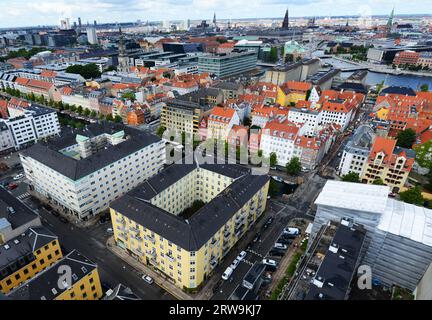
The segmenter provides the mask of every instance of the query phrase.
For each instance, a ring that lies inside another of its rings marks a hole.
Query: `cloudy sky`
[[[0,27],[8,27],[58,24],[59,20],[63,17],[70,17],[74,22],[79,15],[84,22],[96,20],[100,22],[123,22],[141,20],[168,20],[199,19],[211,19],[215,11],[218,18],[243,18],[282,17],[288,6],[291,16],[307,16],[354,15],[364,12],[370,12],[374,14],[388,14],[395,5],[397,13],[432,13],[432,0],[280,0],[37,0],[0,0]]]

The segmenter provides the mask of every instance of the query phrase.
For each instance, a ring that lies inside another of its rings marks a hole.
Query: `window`
[[[80,287],[81,290],[84,290],[84,285],[83,283]]]
[[[42,265],[46,262],[44,261],[46,260],[42,259],[38,262]]]

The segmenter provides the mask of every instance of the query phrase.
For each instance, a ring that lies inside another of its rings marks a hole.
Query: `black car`
[[[285,251],[278,249],[273,248],[269,253],[270,256],[283,256],[285,255]]]
[[[259,232],[257,233],[256,233],[255,237],[253,239],[253,243],[255,243],[259,241],[261,237],[261,233]]]
[[[292,244],[292,240],[284,238],[285,237],[281,237],[276,241],[279,243],[284,244],[288,246]]]

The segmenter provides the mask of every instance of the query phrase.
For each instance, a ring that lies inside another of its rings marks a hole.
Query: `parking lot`
[[[212,300],[225,300],[229,298],[238,286],[242,285],[243,279],[255,263],[261,263],[263,259],[268,258],[275,261],[278,266],[284,254],[288,248],[288,243],[284,250],[272,251],[276,242],[291,219],[295,217],[295,214],[279,203],[270,200],[268,207],[269,209],[267,213],[257,224],[246,240],[245,244],[242,248],[246,253],[246,255],[239,264],[227,280],[223,280],[219,275],[219,279],[213,290]],[[219,274],[223,273],[241,251],[240,248],[229,255],[219,267]],[[277,269],[270,267],[266,267],[269,273],[273,272]]]

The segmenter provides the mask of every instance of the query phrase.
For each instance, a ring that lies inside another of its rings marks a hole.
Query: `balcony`
[[[230,231],[226,231],[224,234],[224,238],[228,238],[231,234],[231,232]]]
[[[176,259],[171,255],[167,254],[166,255],[167,259],[172,263],[175,262]]]
[[[217,265],[218,263],[218,259],[216,257],[212,256],[210,261],[210,265],[213,270]]]
[[[120,218],[116,218],[116,223],[121,224],[125,225],[123,224],[125,224],[125,219],[124,218],[118,219]]]
[[[144,239],[149,241],[153,243],[154,245],[156,241],[154,237],[146,236],[144,236]]]
[[[218,241],[216,238],[213,238],[210,244],[212,246],[216,245]]]

